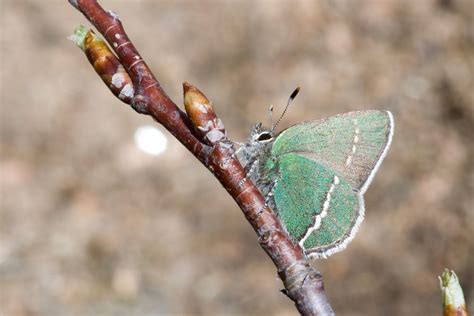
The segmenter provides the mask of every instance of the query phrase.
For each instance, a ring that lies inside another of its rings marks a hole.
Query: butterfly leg
[[[245,143],[239,142],[231,141],[233,147],[236,152],[237,153],[242,150],[242,149],[245,145]]]
[[[265,206],[269,206],[275,213],[275,205],[273,197],[274,193],[273,192],[275,187],[276,187],[278,180],[276,180],[272,182],[269,187],[268,192],[265,197]]]
[[[241,164],[244,168],[246,175],[250,175],[251,170],[252,172],[255,166],[258,161],[258,156],[250,154],[245,145],[239,148],[235,151],[235,155]],[[236,144],[238,143],[233,143]]]

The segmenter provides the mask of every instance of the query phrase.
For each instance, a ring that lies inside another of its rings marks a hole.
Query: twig
[[[118,59],[128,73],[133,83],[134,93],[133,97],[121,100],[131,105],[139,113],[149,115],[162,125],[172,134],[199,160],[212,172],[237,203],[256,232],[261,246],[271,258],[285,287],[283,291],[289,298],[293,300],[299,312],[303,315],[335,315],[325,295],[322,275],[311,267],[301,248],[287,234],[273,211],[266,205],[263,197],[251,181],[247,179],[244,170],[236,158],[231,143],[225,140],[210,144],[197,133],[192,123],[185,113],[178,108],[162,89],[160,85],[126,34],[117,15],[110,11],[106,11],[94,0],[68,0],[71,4],[84,14],[87,18],[105,38],[117,55]],[[111,89],[110,83],[104,79]]]

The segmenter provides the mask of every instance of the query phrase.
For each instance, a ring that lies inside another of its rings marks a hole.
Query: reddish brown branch
[[[287,234],[273,211],[265,205],[264,199],[258,190],[251,181],[247,180],[245,172],[236,158],[231,144],[227,141],[218,142],[211,146],[206,145],[196,134],[188,118],[165,93],[152,73],[126,34],[118,17],[113,13],[104,11],[100,5],[94,0],[69,0],[69,2],[82,12],[85,16],[107,40],[132,79],[135,90],[131,103],[132,107],[139,113],[150,115],[172,133],[179,141],[215,175],[241,208],[245,216],[256,232],[261,246],[272,259],[285,286],[284,293],[294,301],[299,312],[304,315],[334,315],[333,311],[326,298],[321,274],[312,268],[303,253],[302,249]]]

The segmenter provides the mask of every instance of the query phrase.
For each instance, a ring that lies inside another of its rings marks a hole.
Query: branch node
[[[316,277],[320,276],[310,265],[307,261],[297,261],[290,266],[285,270],[282,273],[286,276],[284,281],[286,289],[290,292],[294,289],[302,286],[308,277],[312,277],[313,275]]]
[[[138,94],[134,96],[131,103],[131,107],[138,113],[146,115],[150,114],[149,111],[148,107],[148,103],[147,98],[140,94]]]

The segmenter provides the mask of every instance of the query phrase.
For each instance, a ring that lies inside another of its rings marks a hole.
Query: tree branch
[[[283,291],[289,298],[293,300],[299,312],[303,315],[333,315],[334,313],[326,297],[321,274],[312,268],[302,250],[288,235],[273,211],[266,204],[261,194],[252,182],[246,178],[245,172],[235,156],[232,143],[226,140],[220,141],[210,144],[203,139],[196,131],[187,115],[177,107],[164,91],[126,34],[117,15],[110,11],[106,12],[95,0],[68,0],[71,4],[84,14],[86,18],[90,21],[105,38],[117,55],[119,61],[129,75],[133,83],[134,95],[129,99],[121,98],[139,113],[149,115],[162,125],[181,142],[184,146],[212,172],[237,203],[247,219],[257,233],[259,243],[272,260],[285,287]]]

